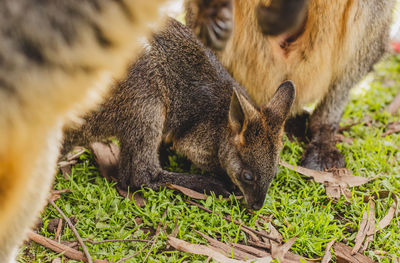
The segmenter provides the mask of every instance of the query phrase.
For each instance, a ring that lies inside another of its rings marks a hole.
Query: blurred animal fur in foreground
[[[2,0],[0,4],[0,263],[7,263],[14,260],[16,249],[22,242],[25,233],[33,223],[44,203],[55,171],[62,125],[69,119],[92,108],[99,100],[111,80],[122,76],[138,47],[137,37],[146,35],[148,30],[145,25],[156,22],[162,0],[86,0]]]
[[[296,84],[297,94],[292,114],[300,116],[297,120],[303,119],[302,127],[305,127],[303,109],[306,104],[319,103],[307,122],[311,138],[303,158],[303,164],[309,168],[322,170],[328,168],[345,166],[344,158],[336,147],[334,135],[337,129],[345,106],[349,97],[349,91],[372,67],[381,57],[386,50],[394,3],[394,0],[340,0],[336,1],[316,0],[233,0],[234,22],[232,34],[224,50],[218,54],[222,63],[239,83],[245,86],[250,95],[258,105],[266,105],[273,95],[278,86],[283,80],[290,79]],[[187,22],[198,33],[195,21],[198,14],[188,3]],[[295,118],[287,125],[299,125]],[[260,2],[267,5],[260,7]]]
[[[217,194],[227,194],[227,190],[232,189],[232,183],[241,190],[249,207],[257,210],[262,208],[269,185],[275,174],[280,153],[284,122],[289,114],[295,95],[295,88],[291,82],[284,82],[278,89],[267,106],[259,108],[252,103],[246,92],[226,71],[212,52],[200,43],[190,29],[176,21],[171,19],[165,29],[154,36],[154,40],[147,47],[145,52],[129,70],[128,77],[114,86],[110,95],[99,109],[84,117],[85,123],[80,129],[67,129],[65,136],[65,152],[73,145],[85,145],[114,136],[120,141],[121,147],[119,166],[118,183],[125,189],[129,186],[134,189],[143,186],[158,190],[167,183],[177,184],[200,191],[213,191]],[[176,151],[185,156],[200,168],[215,173],[217,178],[201,175],[170,172],[162,169],[158,157],[158,152],[162,142],[171,143]]]

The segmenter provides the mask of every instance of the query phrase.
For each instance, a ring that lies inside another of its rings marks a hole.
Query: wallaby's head
[[[295,98],[295,88],[292,82],[287,81],[280,85],[280,86],[267,106],[261,109],[256,107],[240,89],[234,88],[229,111],[229,124],[230,134],[222,163],[233,183],[238,186],[242,193],[248,206],[253,209],[258,210],[263,206],[266,193],[270,183],[276,174],[279,157],[282,145],[283,127],[288,116]]]

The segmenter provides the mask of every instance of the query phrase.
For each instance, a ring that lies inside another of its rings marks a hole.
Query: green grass
[[[400,157],[400,134],[393,134],[381,139],[380,135],[385,131],[388,122],[399,121],[399,116],[390,116],[383,112],[384,107],[390,103],[396,93],[400,91],[400,57],[391,57],[378,65],[369,89],[357,89],[352,92],[351,100],[343,116],[342,125],[362,121],[367,117],[373,121],[371,127],[359,124],[344,132],[345,136],[355,139],[352,145],[344,143],[338,145],[346,160],[348,168],[357,176],[372,177],[379,175],[379,178],[363,186],[351,189],[352,198],[348,204],[344,198],[334,203],[327,197],[323,186],[310,180],[306,180],[298,174],[282,167],[273,182],[266,198],[266,202],[259,214],[273,217],[272,222],[286,240],[294,236],[298,237],[291,251],[306,257],[315,258],[323,256],[326,244],[334,238],[353,246],[359,223],[363,213],[368,208],[368,204],[363,202],[363,196],[383,190],[390,190],[400,196],[400,166],[398,161]],[[74,216],[78,219],[76,227],[82,237],[97,240],[129,238],[151,239],[158,224],[162,219],[168,234],[175,228],[175,221],[179,226],[178,238],[194,243],[207,243],[192,230],[196,229],[227,242],[245,241],[246,237],[239,227],[223,219],[219,216],[202,211],[184,202],[184,196],[166,188],[158,193],[148,189],[140,190],[147,201],[146,207],[140,208],[132,202],[119,196],[113,184],[100,177],[90,154],[85,154],[73,169],[70,180],[65,180],[62,175],[57,175],[53,189],[69,189],[75,192],[62,195],[55,203],[69,216]],[[388,227],[376,234],[365,254],[379,262],[392,262],[394,257],[400,257],[400,219],[394,219]],[[231,197],[227,202],[213,195],[204,201],[195,201],[216,212],[226,214],[244,222],[249,226],[254,227],[257,216],[247,212],[243,204]],[[127,243],[108,243],[95,245],[87,244],[92,257],[114,261],[133,254],[145,245],[144,243],[131,242]],[[161,232],[150,254],[147,262],[205,262],[205,257],[188,254],[166,249],[166,236]],[[20,250],[19,262],[48,262],[59,255],[31,242]],[[285,139],[282,158],[292,164],[298,163],[305,145],[297,142],[291,142]],[[49,220],[60,217],[53,207],[48,206],[42,214],[43,226],[39,233],[52,239],[55,235],[46,231]],[[171,155],[167,169],[178,171],[195,169],[179,157]],[[386,214],[393,201],[392,199],[376,199],[376,216],[379,221]],[[76,240],[72,232],[67,226],[61,235],[61,240]],[[149,251],[148,248],[127,262],[142,262]],[[374,250],[387,251],[385,257],[375,257]],[[163,220],[162,215],[168,207],[167,214]]]

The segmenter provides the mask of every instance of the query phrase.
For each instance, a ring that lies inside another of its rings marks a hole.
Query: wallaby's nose
[[[263,206],[263,202],[259,203],[255,203],[252,205],[252,209],[255,210],[260,210],[262,207]]]

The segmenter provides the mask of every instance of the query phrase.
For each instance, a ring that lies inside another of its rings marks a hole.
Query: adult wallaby
[[[349,95],[349,91],[372,67],[381,57],[387,46],[389,29],[391,22],[394,0],[341,0],[337,1],[315,0],[276,0],[262,1],[266,6],[260,6],[260,0],[233,0],[234,22],[232,34],[224,50],[218,54],[222,63],[237,81],[245,86],[257,105],[266,105],[272,97],[279,83],[286,79],[291,79],[296,84],[297,94],[292,113],[302,115],[303,107],[308,104],[318,102],[317,107],[309,118],[308,127],[311,139],[303,158],[303,164],[307,167],[320,170],[328,168],[345,166],[344,158],[336,147],[334,136]],[[187,20],[190,27],[194,27],[193,23],[196,13],[191,11],[190,4],[188,4]],[[274,22],[293,20],[289,25],[282,22],[283,26],[274,31]],[[272,34],[277,36],[266,36],[262,32]]]
[[[63,124],[69,119],[93,107],[99,100],[112,78],[120,78],[124,73],[139,47],[137,37],[146,35],[150,30],[145,26],[149,23],[156,24],[159,16],[158,8],[165,0],[86,0],[2,0],[0,4],[0,263],[11,262],[28,229],[34,222],[44,204],[54,174]],[[212,3],[219,0],[195,0],[201,8],[209,8]],[[205,11],[200,23],[215,23],[214,17],[208,17]],[[229,8],[223,12],[228,14],[224,23],[230,23]]]
[[[281,84],[267,106],[259,108],[252,103],[244,89],[228,74],[211,51],[203,46],[196,38],[189,28],[176,21],[171,19],[165,29],[154,36],[154,40],[146,47],[146,51],[130,69],[127,78],[114,86],[111,94],[98,110],[84,117],[85,124],[78,129],[67,129],[64,143],[66,152],[73,145],[87,145],[91,142],[115,136],[120,140],[121,148],[118,182],[123,188],[146,186],[157,190],[167,183],[182,185],[199,191],[214,191],[218,193],[226,193],[232,182],[241,190],[249,207],[257,210],[262,207],[268,187],[275,174],[280,152],[284,123],[289,113],[295,97],[295,89],[292,83],[288,81]],[[171,143],[176,151],[185,156],[201,169],[214,172],[219,178],[209,177],[202,175],[174,173],[163,170],[160,166],[158,151],[162,142]]]

